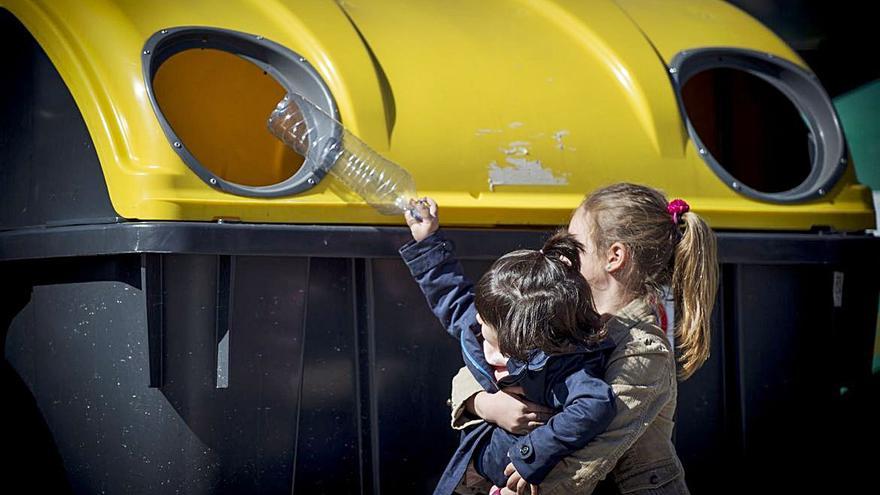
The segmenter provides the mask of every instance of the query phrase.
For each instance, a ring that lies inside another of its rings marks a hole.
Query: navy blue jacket
[[[539,484],[561,459],[585,446],[592,438],[604,431],[615,415],[614,400],[610,386],[597,377],[604,374],[606,359],[613,348],[613,343],[606,341],[594,347],[579,346],[570,353],[548,355],[539,350],[532,351],[527,362],[509,359],[507,367],[510,374],[497,382],[484,356],[480,326],[476,319],[473,284],[465,277],[462,267],[455,257],[452,243],[439,231],[420,242],[411,242],[400,248],[400,253],[425,296],[431,309],[451,336],[459,340],[465,363],[486,391],[493,392],[505,387],[518,385],[523,388],[526,399],[559,410],[546,424],[523,436],[514,436],[485,423],[465,432],[458,448],[442,477],[435,494],[451,494],[457,486],[475,452],[483,452],[483,458],[492,460],[483,472],[496,485],[503,486],[505,479],[502,470],[511,461],[522,477],[533,484]]]

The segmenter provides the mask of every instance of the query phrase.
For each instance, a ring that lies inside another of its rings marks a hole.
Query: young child
[[[433,311],[451,335],[460,341],[464,361],[485,390],[492,392],[511,386],[520,387],[526,400],[560,411],[542,425],[523,436],[514,435],[485,422],[464,434],[434,493],[444,495],[453,493],[469,468],[498,486],[504,486],[509,475],[516,473],[533,492],[558,461],[582,447],[606,428],[615,415],[614,398],[608,385],[597,377],[604,373],[605,360],[612,346],[604,337],[599,318],[592,305],[589,287],[580,273],[581,244],[568,233],[559,233],[551,237],[541,250],[520,250],[509,253],[496,261],[475,287],[464,275],[460,264],[454,257],[452,245],[438,229],[437,204],[427,197],[417,206],[418,220],[408,213],[405,218],[415,239],[401,248],[400,252]]]

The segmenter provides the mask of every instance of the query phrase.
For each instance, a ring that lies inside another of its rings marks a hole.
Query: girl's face
[[[581,273],[591,287],[602,286],[608,274],[605,269],[606,261],[601,257],[596,245],[592,239],[591,230],[593,223],[589,213],[584,213],[583,209],[578,208],[573,215],[568,226],[568,232],[584,245],[585,249],[580,257],[581,265]]]

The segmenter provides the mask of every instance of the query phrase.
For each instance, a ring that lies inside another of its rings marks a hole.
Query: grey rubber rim
[[[769,202],[782,203],[794,203],[817,199],[825,196],[841,177],[847,165],[847,153],[844,135],[832,102],[814,74],[791,62],[771,54],[736,48],[706,48],[679,52],[672,60],[668,69],[674,85],[681,113],[686,122],[687,130],[704,160],[710,167],[730,188],[744,195]],[[766,192],[755,189],[739,181],[713,156],[698,135],[688,115],[682,99],[681,90],[691,77],[704,71],[717,68],[727,68],[741,70],[766,81],[787,97],[802,115],[810,132],[814,151],[810,172],[803,182],[790,190],[779,192]]]
[[[298,93],[324,110],[335,119],[339,120],[337,105],[328,87],[314,68],[304,57],[285,47],[261,36],[223,29],[207,27],[188,26],[166,28],[155,33],[147,40],[142,52],[142,68],[147,93],[157,118],[172,148],[190,168],[207,184],[222,191],[244,196],[259,197],[273,197],[293,195],[314,187],[326,174],[325,167],[308,157],[292,176],[278,183],[265,186],[249,186],[227,181],[202,165],[177,135],[161,111],[153,91],[152,82],[156,72],[163,62],[174,55],[188,49],[207,48],[225,51],[239,56],[255,64],[276,80],[289,93]],[[306,121],[314,120],[304,111]],[[326,132],[340,132],[337,128]]]

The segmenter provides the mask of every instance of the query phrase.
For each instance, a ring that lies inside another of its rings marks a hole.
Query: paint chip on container
[[[530,153],[529,148],[530,142],[526,141],[515,141],[510,143],[509,143],[507,147],[498,149],[504,154],[510,156],[520,156],[520,157],[528,155]]]
[[[560,150],[565,150],[566,147],[562,140],[571,133],[567,130],[563,129],[553,133],[553,138],[556,143],[557,148]]]
[[[481,128],[476,130],[475,135],[478,136],[484,136],[486,135],[502,133],[502,129],[486,128]]]
[[[501,166],[493,160],[489,165],[489,179],[490,189],[500,185],[530,185],[534,186],[553,185],[568,185],[568,177],[554,175],[552,170],[544,167],[540,161],[523,158],[508,157],[505,161],[509,166]]]

